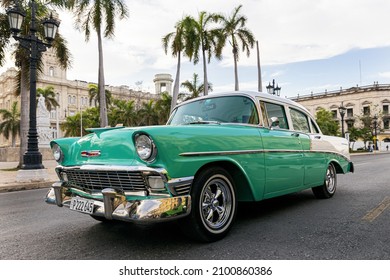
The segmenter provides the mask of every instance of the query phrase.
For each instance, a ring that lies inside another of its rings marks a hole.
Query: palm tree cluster
[[[75,16],[75,25],[78,30],[84,33],[85,41],[89,41],[92,31],[97,35],[99,64],[98,73],[98,84],[89,88],[90,103],[95,102],[96,108],[91,108],[81,116],[84,122],[90,121],[93,127],[104,127],[110,124],[122,123],[129,126],[159,124],[165,123],[179,96],[181,55],[187,56],[195,65],[201,60],[203,64],[204,84],[198,86],[198,77],[194,75],[193,82],[185,81],[182,86],[188,88],[191,94],[190,98],[198,96],[202,94],[207,95],[212,88],[207,76],[207,64],[210,63],[212,57],[222,60],[222,51],[228,41],[232,47],[235,70],[235,89],[238,90],[237,62],[239,58],[239,47],[249,55],[254,43],[254,36],[245,26],[247,20],[245,16],[238,14],[242,6],[236,7],[231,15],[226,16],[214,13],[200,12],[197,19],[191,16],[186,16],[175,24],[175,31],[168,34],[162,39],[166,54],[170,48],[173,56],[178,58],[174,90],[172,98],[167,94],[162,94],[158,100],[144,103],[140,109],[135,111],[134,101],[114,101],[105,88],[105,83],[103,57],[103,38],[112,38],[114,34],[116,18],[120,20],[128,17],[128,9],[124,0],[103,0],[99,1],[85,0],[53,0],[51,1],[36,1],[37,7],[36,12],[37,22],[51,13],[51,7],[60,7],[71,11]],[[29,96],[28,92],[29,78],[28,74],[29,64],[29,52],[16,44],[13,48],[13,53],[19,73],[18,88],[14,91],[21,97],[20,128],[21,141],[20,158],[20,164],[23,160],[23,156],[27,143]],[[65,39],[58,32],[52,45],[59,64],[64,70],[70,66],[71,56]],[[0,65],[4,64],[4,54],[11,45],[9,26],[6,14],[0,12]],[[49,87],[37,93],[44,95],[49,109],[58,106],[53,89]],[[30,21],[30,8],[25,0],[21,4],[27,15],[22,27],[21,36],[28,36]],[[0,0],[0,6],[7,8],[14,3],[10,0]],[[38,75],[42,72],[43,64],[40,56],[38,63]],[[68,116],[67,123],[78,121]],[[37,33],[43,33],[43,28],[39,28]],[[74,135],[75,131],[67,134]]]
[[[169,116],[171,100],[172,98],[168,92],[162,92],[156,100],[150,100],[146,102],[143,102],[139,109],[137,108],[134,100],[120,100],[113,98],[110,99],[110,105],[108,109],[108,123],[112,126],[120,125],[129,126],[138,126],[161,125],[166,123]],[[67,117],[65,122],[61,125],[61,129],[65,131],[65,137],[80,136],[81,134],[81,125],[83,129],[83,135],[87,133],[86,128],[99,127],[99,113],[100,111],[99,106],[89,108],[82,113],[77,113],[76,115]]]
[[[177,67],[171,109],[176,105],[179,94],[180,71],[181,57],[183,55],[187,57],[196,65],[202,57],[204,80],[203,94],[207,95],[210,88],[207,73],[207,66],[213,56],[218,59],[222,59],[222,53],[223,49],[228,42],[232,48],[234,63],[235,91],[239,90],[237,63],[239,59],[239,54],[240,48],[248,57],[250,54],[250,49],[254,47],[255,40],[254,36],[250,30],[246,27],[247,18],[243,15],[239,14],[242,5],[240,5],[233,10],[232,14],[226,16],[216,13],[199,12],[197,20],[191,16],[185,16],[175,24],[175,31],[169,33],[162,38],[162,43],[166,54],[170,48],[172,56],[177,58]]]
[[[100,107],[100,126],[103,127],[108,126],[106,97],[104,68],[103,57],[103,38],[113,38],[115,29],[115,18],[124,19],[128,17],[128,9],[124,0],[103,0],[99,1],[87,0],[54,0],[53,2],[59,6],[64,7],[74,13],[76,20],[76,28],[80,31],[84,33],[85,39],[88,43],[92,31],[96,32],[98,44],[98,60],[99,64],[98,71],[98,85],[97,87]]]

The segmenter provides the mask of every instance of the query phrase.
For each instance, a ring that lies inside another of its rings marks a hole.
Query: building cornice
[[[290,99],[297,102],[301,101],[317,99],[328,98],[332,98],[332,97],[345,95],[356,94],[373,91],[377,92],[382,91],[390,91],[390,84],[382,84],[374,83],[373,85],[350,87],[352,88],[344,89],[340,88],[339,90],[329,91],[325,90],[324,92],[314,93],[313,93],[306,95],[299,95],[295,97],[291,97]]]

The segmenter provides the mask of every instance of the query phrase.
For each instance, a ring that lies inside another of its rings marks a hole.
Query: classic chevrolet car
[[[118,220],[145,223],[179,219],[178,223],[187,234],[194,238],[208,242],[223,238],[232,227],[237,211],[237,201],[258,201],[311,188],[316,198],[330,198],[335,194],[337,182],[336,174],[353,172],[353,164],[350,160],[347,139],[323,135],[314,119],[304,107],[288,99],[257,92],[229,92],[220,94],[214,94],[185,102],[175,107],[166,126],[99,128],[90,130],[91,133],[81,138],[64,138],[51,141],[51,147],[58,165],[56,169],[59,179],[47,194],[46,202],[68,207],[72,210],[87,214],[99,221]]]

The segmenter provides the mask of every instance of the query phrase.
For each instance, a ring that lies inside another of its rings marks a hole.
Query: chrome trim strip
[[[189,157],[192,156],[218,156],[229,155],[250,154],[271,153],[317,153],[334,154],[342,157],[348,161],[350,162],[350,160],[346,155],[339,153],[335,151],[323,150],[300,150],[280,149],[266,149],[262,150],[251,150],[229,151],[219,151],[197,152],[188,152],[179,154],[179,156]]]
[[[171,187],[172,186],[187,184],[192,184],[192,182],[194,178],[194,176],[188,176],[190,177],[185,177],[172,179],[168,181],[168,183]]]
[[[150,172],[156,172],[164,174],[166,173],[166,170],[162,168],[152,168],[144,166],[132,166],[112,165],[87,165],[73,166],[67,167],[59,165],[55,168],[59,168],[67,170],[68,169],[92,170],[107,171],[129,171]]]
[[[310,150],[312,151],[308,151],[306,152],[315,153],[319,153],[334,154],[342,157],[349,162],[351,162],[350,158],[349,158],[345,155],[341,153],[335,152],[337,151],[321,150]]]
[[[179,156],[204,156],[223,155],[227,155],[246,154],[252,154],[263,153],[266,151],[264,150],[240,150],[236,151],[217,151],[199,152],[187,152],[179,154]]]
[[[219,151],[199,152],[189,152],[178,154],[181,156],[200,156],[221,155],[229,155],[246,154],[250,154],[269,153],[273,152],[284,153],[307,152],[305,151],[299,150],[279,149],[274,149],[276,150],[270,149],[262,149],[260,150],[246,150],[226,151]]]

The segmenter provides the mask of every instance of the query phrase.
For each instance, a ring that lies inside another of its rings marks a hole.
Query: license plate
[[[94,203],[94,201],[92,200],[85,199],[78,197],[74,197],[71,199],[70,208],[70,209],[76,211],[84,213],[91,214],[93,213]]]

